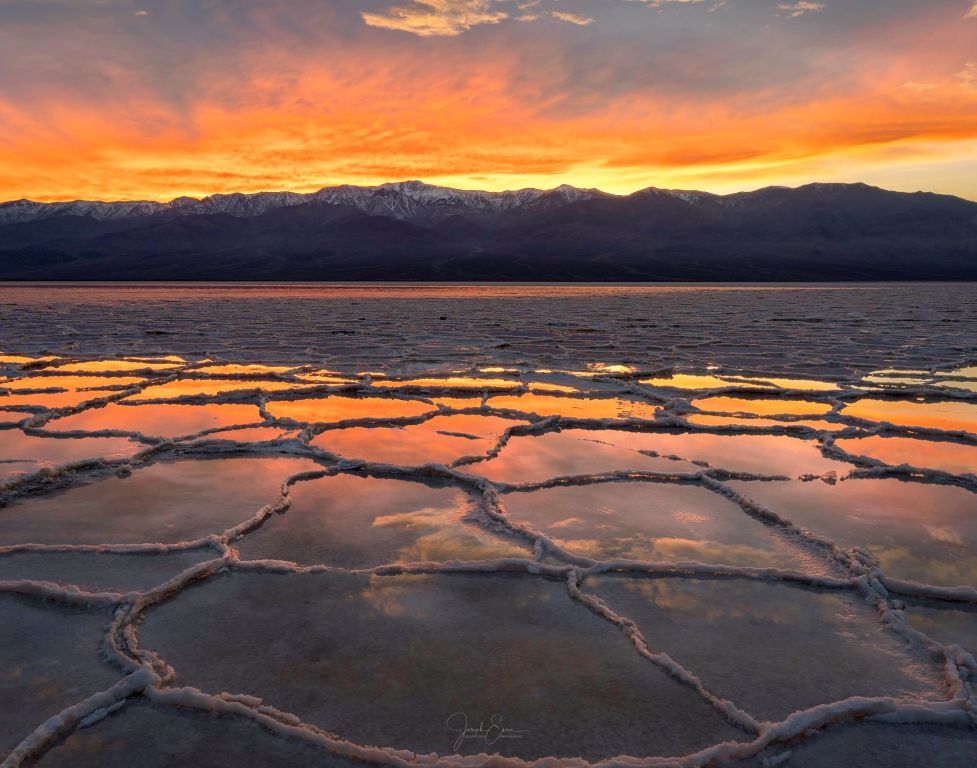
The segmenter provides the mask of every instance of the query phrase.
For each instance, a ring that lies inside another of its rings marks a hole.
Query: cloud
[[[815,2],[811,0],[798,0],[795,2],[787,2],[779,4],[778,8],[782,11],[787,12],[792,19],[810,13],[822,12],[825,8],[825,4],[821,2]]]
[[[959,77],[963,82],[964,87],[974,90],[977,90],[977,62],[968,62],[963,71],[959,73]]]
[[[554,18],[568,23],[580,26],[586,26],[592,24],[595,20],[594,18],[575,13],[569,12],[552,11],[550,15]]]
[[[509,0],[411,0],[409,4],[392,6],[381,12],[362,12],[361,17],[368,26],[407,32],[423,37],[438,36],[457,36],[479,25],[496,24],[510,18],[522,22],[532,22],[548,17],[577,26],[587,26],[595,22],[595,18],[576,12],[555,10],[545,13],[540,9],[543,0],[526,0],[514,3]],[[519,15],[511,16],[509,12],[500,8],[504,2],[514,6]],[[701,0],[682,0],[696,2]]]
[[[963,178],[977,151],[977,94],[972,19],[959,24],[973,0],[886,0],[887,14],[878,14],[878,4],[830,2],[827,11],[796,20],[777,7],[795,0],[737,0],[725,13],[707,16],[715,1],[649,4],[619,0],[501,0],[424,4],[411,0],[208,0],[204,3],[181,0],[0,0],[0,186],[4,197],[172,198],[182,194],[287,189],[306,191],[333,183],[372,183],[409,178],[494,189],[571,183],[625,192],[648,185],[723,189],[842,176],[871,178],[870,168],[901,168],[934,157],[932,169],[914,174],[913,186],[977,196],[977,176]],[[551,17],[553,10],[594,16],[596,23],[582,28]],[[364,24],[364,11],[405,28],[395,33]],[[520,15],[539,16],[537,23],[519,23]],[[132,16],[148,8],[150,19]]]
[[[972,0],[973,4],[971,8],[965,16],[965,18],[977,18],[977,0]]]
[[[494,9],[494,3],[490,0],[413,0],[407,5],[390,7],[383,13],[362,12],[362,19],[369,26],[412,33],[422,37],[433,36],[457,36],[475,26],[486,24],[496,24],[508,17],[508,13]]]
[[[628,2],[639,2],[653,9],[662,9],[664,6],[674,4],[699,4],[707,0],[628,0]],[[727,5],[727,0],[714,0],[713,8],[709,8],[711,12]]]

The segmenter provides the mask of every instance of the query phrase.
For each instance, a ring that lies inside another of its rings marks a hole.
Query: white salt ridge
[[[195,399],[195,403],[250,402],[260,407],[262,427],[301,428],[298,437],[254,443],[236,443],[211,438],[212,429],[166,442],[121,428],[98,433],[131,435],[154,445],[126,460],[94,460],[43,470],[2,488],[4,503],[151,465],[163,459],[232,456],[290,456],[310,458],[323,467],[283,478],[280,497],[234,525],[195,539],[168,543],[42,544],[27,542],[0,547],[0,554],[85,552],[162,554],[198,550],[214,554],[150,590],[129,592],[87,591],[75,585],[29,580],[0,581],[0,590],[46,602],[116,609],[103,647],[107,659],[126,675],[117,684],[70,707],[40,725],[6,756],[1,768],[12,768],[33,760],[70,731],[92,725],[136,695],[160,704],[237,715],[283,736],[313,745],[329,754],[393,766],[471,768],[489,763],[500,768],[584,768],[588,766],[699,766],[752,757],[839,724],[871,719],[892,723],[930,723],[974,729],[977,704],[971,681],[977,673],[977,660],[958,645],[937,642],[911,625],[912,611],[891,596],[897,594],[950,603],[977,604],[977,587],[944,587],[888,578],[871,554],[856,547],[846,550],[727,486],[727,479],[770,480],[769,476],[711,467],[679,472],[627,471],[554,477],[534,483],[498,484],[466,470],[503,452],[513,436],[541,435],[566,429],[660,431],[712,434],[760,434],[818,438],[822,455],[849,463],[852,477],[897,475],[911,481],[951,483],[977,493],[974,477],[909,466],[894,467],[843,452],[829,432],[788,426],[742,428],[690,425],[682,416],[696,410],[688,403],[702,391],[663,396],[617,374],[598,377],[603,385],[662,407],[654,420],[540,417],[528,410],[493,409],[483,395],[479,407],[456,409],[371,386],[368,378],[353,388],[359,395],[432,404],[432,412],[409,418],[367,418],[329,424],[276,419],[267,407],[284,398],[278,393],[225,395]],[[139,644],[139,626],[146,611],[227,570],[261,574],[360,573],[382,578],[406,574],[499,573],[563,581],[569,597],[622,631],[640,655],[694,692],[752,739],[740,742],[723,742],[685,756],[611,756],[596,762],[567,757],[530,760],[496,755],[419,755],[389,746],[357,745],[244,692],[233,694],[167,687],[175,673],[165,660]],[[792,583],[809,588],[849,592],[875,607],[881,625],[942,666],[945,689],[943,701],[858,696],[797,711],[778,723],[762,722],[735,703],[710,692],[695,673],[651,646],[631,619],[617,613],[587,589],[588,576],[612,573],[621,578],[717,578]],[[458,488],[479,500],[474,519],[488,533],[528,544],[534,557],[442,562],[394,562],[368,568],[343,568],[327,563],[301,565],[283,560],[242,560],[233,545],[289,508],[289,488],[299,481],[341,473],[406,481],[433,479]],[[734,501],[746,514],[806,546],[820,565],[801,570],[684,562],[602,561],[569,553],[549,537],[506,514],[500,495],[568,485],[587,485],[613,482],[694,484]],[[463,457],[453,463],[404,466],[350,460],[308,445],[317,434],[351,425],[383,427],[419,423],[454,413],[477,413],[521,418],[530,423],[511,426],[485,454]],[[867,422],[844,416],[839,407],[864,392],[855,378],[839,382],[842,392],[804,391],[804,397],[831,405],[830,419],[844,426],[844,437],[891,434],[941,439],[947,431]],[[72,408],[40,413],[23,430],[43,438],[61,416],[82,412],[146,388],[141,386]],[[787,398],[798,391],[774,387],[770,393]],[[977,434],[952,432],[957,439],[977,442]],[[315,394],[352,390],[326,386],[315,388]],[[903,397],[930,390],[907,387],[899,392]],[[977,394],[960,390],[955,397],[977,400]],[[566,398],[586,398],[583,393],[559,393]],[[240,424],[229,430],[252,428],[254,424]],[[834,480],[831,474],[809,480]]]

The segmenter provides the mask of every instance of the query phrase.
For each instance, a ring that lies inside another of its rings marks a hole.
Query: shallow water
[[[511,759],[685,756],[684,764],[739,759],[741,765],[831,765],[833,757],[872,755],[876,765],[970,765],[977,741],[966,712],[977,661],[977,505],[975,396],[965,386],[974,366],[974,297],[962,287],[797,288],[422,288],[414,293],[377,287],[102,287],[86,289],[0,287],[6,302],[30,306],[52,331],[42,343],[0,302],[0,606],[2,705],[15,713],[0,726],[0,759],[18,746],[39,765],[215,765],[398,764],[405,756],[495,753]],[[501,716],[508,737],[458,739],[459,712],[474,726]],[[881,708],[894,723],[864,721],[864,706]],[[218,314],[201,312],[216,296],[227,300]],[[144,333],[154,313],[166,335]],[[824,323],[783,323],[820,313]],[[853,342],[853,327],[877,331]],[[752,743],[769,726],[772,744]]]

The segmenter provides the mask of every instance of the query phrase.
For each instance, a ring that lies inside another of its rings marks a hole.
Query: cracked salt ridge
[[[256,405],[222,404],[200,405],[166,404],[142,404],[138,406],[119,403],[114,403],[98,408],[93,408],[47,421],[37,427],[49,433],[67,435],[112,434],[126,434],[148,442],[158,442],[165,439],[177,439],[236,426],[260,426],[265,421]],[[121,430],[117,428],[116,424],[124,424],[130,428]]]
[[[939,650],[947,659],[947,682],[953,695],[958,697],[963,689],[957,669],[972,669],[974,664],[973,659],[962,656],[951,648],[943,648],[906,626],[900,610],[889,608],[880,597],[881,593],[877,578],[870,576],[858,576],[852,583],[877,604],[884,622],[899,633],[933,650]],[[857,700],[849,702],[841,702],[831,706],[806,713],[798,713],[776,729],[769,729],[767,736],[762,737],[756,742],[748,746],[745,753],[738,747],[728,753],[729,745],[721,745],[706,751],[705,755],[692,756],[687,759],[698,761],[701,757],[715,758],[719,755],[729,755],[752,754],[765,747],[769,741],[768,736],[781,737],[791,734],[790,726],[798,723],[805,724],[808,717],[817,720],[826,714],[830,719],[841,713],[855,715],[859,713],[897,710],[901,712],[898,716],[903,718],[906,714],[901,704],[884,700]],[[805,577],[801,574],[792,574],[788,572],[779,573],[769,570],[760,572],[747,569],[717,568],[692,563],[673,566],[666,564],[658,566],[666,571],[686,575],[711,571],[716,573],[723,572],[724,576],[737,578],[780,578],[804,581]],[[213,561],[191,570],[175,581],[161,587],[154,593],[156,597],[150,598],[150,602],[176,593],[181,584],[190,582],[214,572],[215,564],[219,566],[222,561]],[[443,570],[468,570],[481,571],[515,567],[529,573],[538,572],[552,575],[550,568],[542,565],[536,566],[519,565],[517,561],[506,562],[501,561],[497,563],[484,563],[468,566],[462,563],[452,566],[447,564]],[[959,708],[951,703],[946,712],[935,711],[929,706],[918,703],[910,703],[909,712],[921,717],[959,721]],[[232,538],[259,524],[270,512],[261,511],[251,523],[246,523],[238,527],[238,531],[232,533]],[[620,566],[619,571],[654,572],[654,564],[632,564]],[[835,555],[840,560],[847,563],[854,573],[858,572],[861,561],[835,551]],[[423,572],[435,572],[443,569],[435,564],[416,566],[407,566],[408,570],[413,569]],[[377,466],[370,471],[383,473],[391,472],[403,474],[405,470],[398,468],[387,468]],[[286,564],[269,564],[265,566],[255,563],[258,568],[271,567],[276,570],[287,570],[291,567]],[[605,482],[607,478],[576,478],[574,482]],[[53,586],[42,587],[41,592],[50,597],[57,591]],[[706,484],[712,483],[718,490],[723,485],[701,475],[702,482]],[[406,566],[398,566],[391,573],[403,572]],[[111,596],[91,596],[92,600],[98,597],[102,602]],[[79,599],[78,593],[70,592],[71,599]],[[767,511],[762,516],[776,518],[774,514]],[[26,585],[10,585],[16,589],[23,589]],[[222,546],[219,539],[215,544],[220,552]],[[830,582],[822,579],[819,585],[826,586]],[[545,541],[545,537],[538,537],[537,544]],[[152,662],[153,656],[140,656]],[[944,598],[952,598],[950,594],[944,594]],[[378,572],[388,573],[383,568]],[[152,694],[152,689],[147,689],[147,693]],[[222,540],[227,541],[227,535]],[[130,631],[129,636],[134,638]],[[658,762],[653,759],[649,762]]]
[[[946,485],[911,483],[896,478],[844,480],[835,484],[784,482],[759,483],[736,481],[728,483],[733,489],[773,509],[788,510],[792,520],[827,537],[844,547],[859,547],[871,553],[894,585],[898,580],[914,580],[943,587],[977,586],[977,503],[972,492]]]
[[[551,754],[597,758],[623,747],[638,753],[683,751],[710,743],[718,735],[733,739],[737,734],[694,693],[642,661],[614,629],[574,606],[560,581],[513,575],[370,576],[302,573],[271,575],[254,572],[228,575],[148,612],[140,634],[142,647],[152,648],[177,669],[174,684],[217,690],[245,690],[285,707],[305,720],[361,742],[392,744],[422,753],[446,747],[444,717],[469,706],[480,712],[507,710],[506,717],[531,729],[518,744],[500,745],[503,753],[535,757]],[[210,616],[241,642],[213,635],[203,623],[199,640],[189,645],[178,627],[200,612]],[[245,607],[241,614],[221,618],[215,607],[232,601]],[[298,613],[281,602],[286,593],[309,605]],[[614,697],[587,697],[593,685],[614,690]],[[267,663],[258,671],[247,660],[261,648]],[[651,719],[663,725],[656,731],[625,725]],[[207,663],[217,644],[222,645],[223,665]],[[389,682],[378,691],[368,683],[378,678]],[[562,652],[553,654],[551,644],[558,636]],[[405,649],[410,655],[410,665],[403,665]],[[254,626],[255,615],[266,619]],[[603,653],[592,652],[601,643]]]
[[[99,609],[96,599],[80,594],[73,602],[70,593],[54,585],[34,584],[32,591],[25,587],[22,592],[36,599],[10,594],[9,585],[0,582],[0,619],[0,699],[4,716],[0,720],[0,755],[8,754],[37,725],[79,701],[111,685],[118,677],[117,673],[97,660],[98,648],[111,617],[107,610],[112,605],[106,601]],[[44,604],[48,595],[59,601],[59,605]]]
[[[501,502],[509,517],[534,525],[564,549],[594,560],[692,562],[816,571],[818,566],[808,550],[788,535],[783,535],[779,526],[764,525],[761,521],[744,525],[742,509],[732,501],[691,482],[684,484],[662,482],[649,489],[647,484],[627,481],[593,485],[559,486],[526,493],[508,493]]]
[[[638,624],[648,641],[699,675],[710,687],[744,706],[753,714],[772,721],[788,716],[794,709],[813,706],[854,695],[877,695],[934,700],[944,697],[942,668],[928,659],[917,659],[903,647],[901,640],[874,623],[874,610],[849,592],[816,590],[800,584],[663,578],[640,580],[602,577],[589,580],[587,590]],[[715,642],[716,636],[724,638],[720,649]]]
[[[8,546],[28,543],[51,544],[129,544],[141,542],[173,543],[203,538],[217,529],[231,526],[252,515],[256,500],[274,501],[280,494],[282,477],[317,468],[310,460],[281,457],[232,457],[220,460],[196,460],[160,461],[136,469],[124,477],[110,477],[71,487],[57,494],[22,498],[6,506],[1,513],[7,524],[0,532],[0,545]],[[222,499],[219,508],[214,510],[214,496]]]
[[[533,552],[529,544],[491,535],[498,527],[480,510],[477,499],[443,483],[425,483],[369,478],[346,474],[334,474],[298,482],[290,487],[290,507],[287,514],[267,524],[234,544],[242,557],[248,559],[288,560],[309,565],[324,563],[349,568],[376,566],[393,562],[419,562],[493,560],[506,557],[529,558]]]

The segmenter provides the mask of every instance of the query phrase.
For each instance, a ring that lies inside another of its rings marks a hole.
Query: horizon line
[[[545,193],[567,188],[579,191],[597,192],[608,197],[624,198],[650,190],[699,194],[723,198],[773,189],[796,190],[812,186],[863,187],[901,194],[923,194],[955,198],[977,203],[976,199],[953,194],[923,189],[908,191],[893,190],[864,182],[827,182],[813,181],[795,185],[783,184],[774,184],[727,193],[716,193],[701,189],[647,186],[625,193],[608,192],[595,187],[578,187],[565,182],[549,188],[525,187],[495,191],[435,184],[417,179],[407,179],[399,181],[390,181],[377,184],[356,184],[344,183],[322,186],[307,192],[283,189],[269,189],[252,192],[215,192],[198,197],[186,194],[167,199],[139,198],[111,199],[79,198],[64,198],[47,200],[24,197],[0,201],[0,207],[18,203],[31,203],[39,205],[51,205],[77,203],[119,204],[124,203],[145,203],[167,205],[183,199],[200,201],[217,197],[241,196],[246,197],[274,194],[288,194],[311,196],[323,191],[345,187],[357,189],[374,189],[418,184],[439,189],[478,194],[499,195],[533,191]]]

